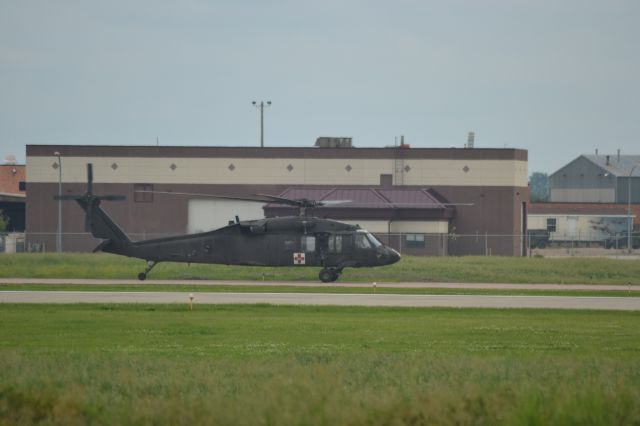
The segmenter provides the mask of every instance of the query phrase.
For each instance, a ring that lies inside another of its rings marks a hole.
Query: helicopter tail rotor
[[[91,163],[87,163],[87,189],[85,193],[81,195],[69,195],[53,196],[57,200],[75,200],[85,212],[85,217],[84,228],[86,232],[90,232],[94,237],[118,241],[129,242],[129,238],[123,232],[100,207],[101,200],[110,201],[116,201],[125,200],[127,197],[120,195],[112,195],[98,196],[93,194],[93,168]]]

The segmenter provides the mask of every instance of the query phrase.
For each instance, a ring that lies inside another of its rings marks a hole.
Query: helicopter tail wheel
[[[140,281],[144,281],[146,279],[147,275],[153,268],[157,263],[157,262],[148,260],[150,261],[147,261],[147,266],[145,269],[145,271],[138,274],[138,278]]]

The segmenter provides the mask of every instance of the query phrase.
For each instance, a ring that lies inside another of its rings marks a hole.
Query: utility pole
[[[58,183],[58,218],[56,238],[56,250],[58,253],[62,252],[62,202],[61,198],[62,192],[62,184],[61,186],[62,178],[62,173],[61,154],[57,150],[54,154],[58,160],[58,172],[59,176]]]
[[[257,108],[260,110],[260,145],[262,149],[264,146],[264,109],[267,107],[271,106],[271,101],[267,101],[266,104],[263,100],[258,103],[257,101],[253,101],[252,104]]]
[[[628,180],[628,232],[627,245],[628,253],[631,254],[632,252],[632,235],[631,237],[632,230],[632,226],[631,203],[631,185],[632,175],[634,171],[640,164],[636,164],[629,173]]]

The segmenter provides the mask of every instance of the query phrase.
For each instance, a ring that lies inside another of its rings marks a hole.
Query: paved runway
[[[487,308],[526,308],[612,310],[640,310],[640,297],[592,297],[570,296],[504,296],[482,295],[408,295],[370,294],[320,294],[298,293],[199,293],[194,293],[194,304],[235,304],[311,305],[350,306],[424,307]],[[187,304],[189,300],[189,292],[123,292],[71,291],[0,291],[0,303],[104,303]]]
[[[203,286],[209,285],[216,286],[243,286],[266,287],[284,286],[295,287],[326,287],[334,286],[345,287],[372,288],[374,283],[350,282],[338,282],[327,284],[319,282],[297,281],[246,281],[224,280],[151,280],[141,281],[133,279],[56,279],[34,278],[0,278],[0,284],[26,284],[49,285],[67,284],[74,285],[170,285]],[[640,285],[578,284],[527,284],[505,283],[448,283],[426,282],[397,282],[393,283],[377,282],[376,288],[413,288],[436,289],[485,289],[508,290],[558,290],[569,291],[573,290],[602,291],[630,291],[635,292],[640,291]]]

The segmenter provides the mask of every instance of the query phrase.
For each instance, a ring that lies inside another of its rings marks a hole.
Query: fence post
[[[488,231],[485,231],[485,256],[489,255],[488,254]]]

